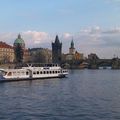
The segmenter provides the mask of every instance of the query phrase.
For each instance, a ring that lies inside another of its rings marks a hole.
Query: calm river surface
[[[58,79],[49,79],[30,81],[9,82],[7,83],[0,83],[0,120],[120,120],[120,70],[72,70],[74,71],[70,71],[70,75],[66,78]]]

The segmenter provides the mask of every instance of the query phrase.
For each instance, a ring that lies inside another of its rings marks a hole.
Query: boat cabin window
[[[26,74],[27,75],[30,73],[27,71]]]
[[[37,71],[37,74],[39,74],[39,71]]]
[[[12,72],[8,72],[8,76],[11,76],[12,74]]]
[[[36,72],[33,72],[33,74],[36,74]]]
[[[42,74],[42,71],[40,71],[40,74]]]

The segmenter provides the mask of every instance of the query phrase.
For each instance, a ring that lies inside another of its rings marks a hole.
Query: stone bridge
[[[104,66],[102,67],[107,66],[112,66],[112,59],[98,59],[96,63],[98,67]]]

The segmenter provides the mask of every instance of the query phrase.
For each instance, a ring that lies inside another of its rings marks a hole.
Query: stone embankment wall
[[[1,63],[0,68],[6,69],[11,68],[15,68],[15,64],[2,64]]]

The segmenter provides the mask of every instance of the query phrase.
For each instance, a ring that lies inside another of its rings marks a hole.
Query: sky
[[[82,53],[86,56],[91,53],[95,53],[101,58],[107,58],[120,57],[120,0],[0,0],[0,41],[3,41],[9,44],[13,45],[14,41],[19,33],[21,34],[25,42],[27,48],[39,47],[52,49],[50,44],[55,40],[55,36],[58,35],[60,40],[63,45],[62,52],[68,54],[71,40],[73,39],[75,47],[78,52]]]

